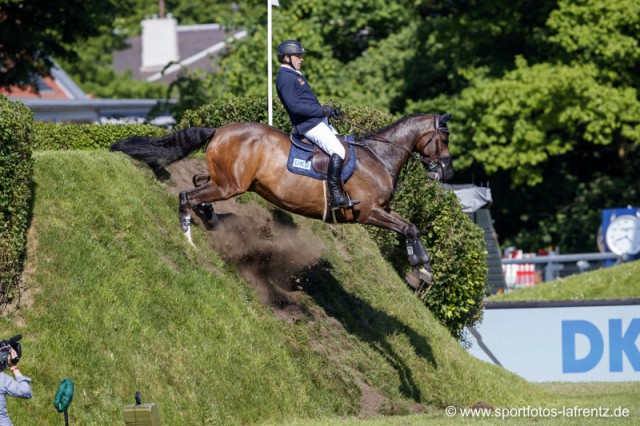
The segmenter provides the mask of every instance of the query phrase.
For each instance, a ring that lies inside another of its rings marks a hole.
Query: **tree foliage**
[[[453,108],[462,125],[452,126],[458,166],[466,169],[465,176],[490,179],[494,197],[494,213],[499,233],[511,236],[509,243],[533,249],[553,245],[580,251],[596,250],[595,235],[600,222],[600,208],[639,202],[638,193],[633,182],[634,170],[638,165],[638,130],[640,107],[634,90],[598,82],[598,70],[591,65],[572,66],[543,64],[531,66],[522,61],[519,68],[499,80],[492,79],[479,81],[461,94]]]
[[[606,77],[621,84],[628,84],[637,88],[640,81],[637,70],[640,59],[640,3],[632,0],[613,2],[598,0],[587,0],[575,1],[559,0],[557,9],[550,14],[548,26],[553,32],[549,38],[550,42],[560,47],[570,59],[579,63],[594,63]]]
[[[7,87],[12,85],[25,86],[31,82],[34,75],[48,75],[53,64],[52,58],[72,60],[77,57],[73,44],[99,34],[105,28],[110,28],[114,18],[118,13],[127,14],[131,5],[131,1],[101,0],[0,0],[0,74],[0,87]]]
[[[280,0],[280,7],[273,7],[273,44],[292,38],[301,40],[309,54],[302,69],[319,97],[353,105],[364,105],[399,115],[415,112],[452,111],[456,119],[452,126],[452,148],[460,182],[489,182],[494,189],[493,218],[502,241],[534,248],[549,244],[564,244],[563,251],[593,251],[593,236],[600,209],[619,205],[640,204],[636,191],[623,189],[634,187],[634,171],[638,165],[639,115],[640,3],[634,0],[611,2],[604,0],[481,1],[379,0]],[[180,116],[185,111],[229,94],[265,96],[267,89],[267,8],[263,0],[242,0],[232,4],[218,0],[165,0],[166,8],[183,24],[217,22],[249,31],[246,40],[232,43],[216,60],[217,74],[184,73],[169,89],[170,96],[180,99],[174,110]],[[111,25],[96,26],[100,37],[78,46],[80,61],[69,65],[72,75],[80,79],[81,86],[101,95],[158,97],[162,88],[127,83],[128,76],[116,76],[109,70],[112,50],[120,48],[126,37],[139,33],[141,19],[158,11],[155,2],[126,0],[134,7],[118,15]],[[26,2],[0,0],[2,6]],[[592,204],[587,207],[577,205],[587,200]]]

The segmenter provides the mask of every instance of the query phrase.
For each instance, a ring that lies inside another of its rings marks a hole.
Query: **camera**
[[[8,363],[10,354],[10,350],[13,349],[16,351],[17,357],[12,358],[12,363],[16,365],[19,361],[21,356],[21,347],[19,341],[22,337],[21,335],[17,335],[7,339],[0,341],[0,371],[5,371],[8,367]]]

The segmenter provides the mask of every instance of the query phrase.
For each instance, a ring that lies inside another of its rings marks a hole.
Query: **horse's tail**
[[[136,159],[143,161],[154,170],[164,167],[185,157],[189,154],[202,146],[213,137],[216,131],[214,128],[192,127],[176,132],[166,136],[156,138],[148,137],[136,136],[118,141],[110,147],[110,151],[120,151]]]

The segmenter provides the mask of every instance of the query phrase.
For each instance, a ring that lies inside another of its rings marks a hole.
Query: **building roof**
[[[247,31],[228,30],[218,24],[191,25],[177,26],[177,38],[179,57],[179,63],[173,65],[164,71],[164,75],[157,71],[142,71],[142,60],[143,36],[138,36],[127,39],[128,49],[114,52],[113,57],[113,69],[120,73],[130,71],[134,79],[152,82],[157,81],[168,83],[172,82],[177,76],[178,71],[184,67],[190,70],[198,69],[208,73],[214,70],[212,65],[213,57],[225,48],[228,42],[234,40],[240,40],[246,37]]]
[[[130,123],[143,123],[151,110],[161,101],[153,99],[59,99],[26,98],[20,100],[34,112],[34,118],[41,121],[87,123],[103,123],[107,122]],[[152,124],[167,126],[175,125],[175,120],[166,113],[152,120]]]
[[[35,85],[24,88],[12,87],[8,89],[0,88],[0,93],[8,97],[16,99],[56,99],[60,100],[79,99],[88,99],[88,97],[82,90],[54,60],[54,67],[50,70],[51,76],[43,77],[37,76],[35,79]]]

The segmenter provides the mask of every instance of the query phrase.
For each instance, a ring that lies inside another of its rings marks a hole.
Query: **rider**
[[[305,78],[299,71],[304,60],[303,54],[308,53],[297,40],[287,40],[280,44],[277,50],[278,60],[281,64],[276,81],[276,87],[278,95],[287,112],[296,132],[305,136],[330,156],[330,160],[327,179],[331,198],[331,210],[337,210],[345,207],[350,208],[360,202],[344,196],[340,190],[341,176],[346,152],[343,145],[336,136],[333,127],[329,125],[328,118],[342,118],[342,112],[339,108],[321,105]]]

